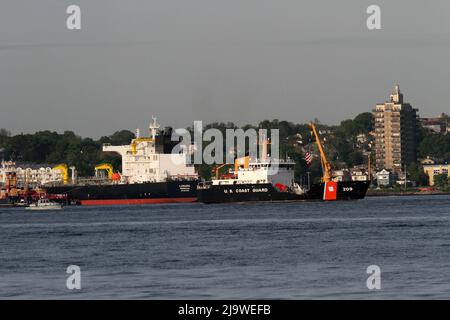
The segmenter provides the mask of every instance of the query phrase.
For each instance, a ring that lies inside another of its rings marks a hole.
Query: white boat
[[[36,202],[36,203],[29,205],[31,206],[24,208],[27,210],[60,210],[62,209],[62,205],[59,203],[53,202],[47,199],[41,199]]]
[[[14,203],[14,207],[20,207],[24,208],[29,206],[29,204],[23,199],[22,199],[18,202]]]

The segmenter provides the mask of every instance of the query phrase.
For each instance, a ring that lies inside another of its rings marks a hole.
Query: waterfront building
[[[362,169],[355,168],[350,170],[351,176],[351,180],[354,181],[368,181],[369,179],[368,171],[367,173],[366,170]]]
[[[424,171],[428,176],[429,180],[429,185],[431,186],[435,185],[434,178],[436,175],[444,174],[448,176],[446,177],[450,177],[450,164],[425,164],[423,165]]]
[[[390,100],[382,104],[377,104],[373,111],[375,120],[375,143],[376,163],[377,169],[388,169],[398,173],[402,171],[405,166],[409,164],[417,161],[416,148],[416,135],[418,122],[417,115],[418,109],[414,109],[409,103],[405,103],[401,92],[397,84],[390,96]]]
[[[32,188],[41,186],[47,183],[54,182],[59,182],[63,181],[63,175],[61,171],[54,169],[52,165],[43,164],[23,163],[17,163],[10,161],[2,161],[0,168],[0,184],[5,185],[8,173],[14,173],[17,180],[17,187],[21,188],[28,187]]]
[[[419,162],[423,165],[426,165],[435,164],[435,160],[434,160],[429,156],[428,156],[424,159],[420,161],[422,162]]]
[[[394,181],[394,175],[391,171],[384,169],[382,169],[382,170],[376,173],[376,178],[378,187],[387,187],[392,186],[392,185]]]
[[[436,133],[446,133],[447,129],[447,123],[443,117],[440,117],[436,118],[420,118],[420,122],[423,128],[427,129]]]
[[[366,134],[359,134],[356,136],[356,140],[358,144],[362,145],[368,142],[368,138]]]
[[[436,133],[439,133],[444,134],[450,132],[450,118],[446,113],[442,113],[439,117],[427,118],[420,118],[420,122],[423,128],[427,129]]]
[[[397,174],[395,183],[399,186],[405,187],[405,183],[406,183],[406,187],[410,186],[412,187],[416,187],[417,182],[416,181],[412,181],[410,180],[407,172],[405,171],[404,171]]]

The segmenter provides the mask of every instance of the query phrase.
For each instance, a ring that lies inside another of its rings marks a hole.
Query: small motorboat
[[[60,203],[49,201],[51,200],[45,199],[39,199],[38,201],[32,204],[25,208],[27,210],[60,210],[62,209],[62,205]]]

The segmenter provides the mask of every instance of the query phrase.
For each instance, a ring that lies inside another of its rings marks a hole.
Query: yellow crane
[[[102,164],[95,166],[95,175],[97,176],[98,171],[101,170],[105,170],[107,173],[109,179],[111,179],[113,175],[113,166],[111,164],[107,163],[102,163]]]
[[[320,138],[317,132],[315,124],[312,122],[310,122],[309,125],[311,128],[314,134],[316,141],[320,154],[321,161],[323,174],[322,181],[327,182],[331,181],[331,165],[327,160]]]
[[[64,184],[68,184],[69,180],[69,172],[68,168],[66,164],[61,164],[54,167],[53,166],[53,170],[56,170],[61,172],[63,176],[63,182]]]
[[[137,138],[133,139],[132,143],[131,144],[132,153],[134,156],[137,152],[137,144],[139,144],[141,142],[154,142],[155,140],[155,139],[147,137],[139,137],[141,138]]]

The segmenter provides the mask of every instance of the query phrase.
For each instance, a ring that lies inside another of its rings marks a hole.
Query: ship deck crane
[[[137,145],[142,142],[155,142],[155,139],[147,137],[139,137],[141,138],[136,138],[132,140],[131,147],[133,156],[134,155],[136,155],[137,151]]]
[[[111,164],[107,163],[102,163],[102,164],[95,166],[95,174],[97,177],[99,169],[100,170],[105,170],[107,173],[109,179],[111,179],[113,175],[113,166]]]
[[[318,133],[317,132],[315,124],[312,122],[310,122],[309,125],[311,128],[314,134],[319,151],[321,160],[323,176],[322,177],[323,182],[327,182],[331,181],[331,165],[328,161],[325,153]]]
[[[142,142],[155,142],[157,133],[160,126],[157,122],[157,118],[153,116],[152,117],[153,122],[149,124],[149,131],[151,135],[151,137],[139,137],[139,130],[137,130],[136,138],[132,140],[131,144],[132,154],[136,156],[137,150],[137,145]]]
[[[68,184],[69,180],[69,172],[68,168],[66,164],[61,164],[54,167],[53,166],[53,170],[55,170],[60,171],[63,176],[63,182],[64,184]]]

